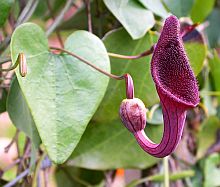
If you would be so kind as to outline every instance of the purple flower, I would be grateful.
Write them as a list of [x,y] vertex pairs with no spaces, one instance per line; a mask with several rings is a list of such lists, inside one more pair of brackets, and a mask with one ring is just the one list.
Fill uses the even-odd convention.
[[162,32],[154,50],[153,55],[151,62],[151,71],[152,75],[160,100],[162,107],[164,123],[164,131],[163,136],[161,142],[157,144],[151,141],[146,135],[142,127],[144,127],[144,124],[139,124],[140,128],[137,127],[137,123],[134,123],[136,126],[134,131],[132,131],[136,139],[143,150],[152,155],[156,157],[164,157],[172,153],[176,147],[181,138],[185,122],[186,112],[187,110],[196,106],[199,102],[199,94],[197,82],[193,72],[189,64],[189,61],[185,52],[180,31],[180,25],[178,19],[172,15],[167,18],[163,27]]

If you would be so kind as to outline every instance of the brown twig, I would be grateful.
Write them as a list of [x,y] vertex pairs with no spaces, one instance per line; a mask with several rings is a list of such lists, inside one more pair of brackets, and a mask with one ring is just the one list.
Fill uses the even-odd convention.
[[[4,169],[3,171],[2,169],[2,174],[6,172],[12,168],[19,163],[20,163],[21,159],[16,159],[14,162],[5,168]],[[0,178],[1,178],[1,177],[0,176]]]
[[21,158],[21,160],[18,167],[17,171],[17,175],[24,169],[28,168],[27,167],[25,163],[26,157],[27,159],[31,149],[31,146],[30,139],[28,138],[26,138],[26,142],[24,148],[24,152],[23,156],[21,156],[20,160]]
[[29,168],[27,169],[21,173],[14,179],[5,185],[4,187],[11,187],[15,186],[17,182],[18,182],[22,179],[24,178],[29,174],[30,170]]
[[84,1],[86,8],[87,17],[88,25],[88,31],[92,33],[93,32],[92,25],[91,11],[91,7],[90,0],[84,0]]
[[72,0],[67,0],[67,1],[64,7],[56,18],[53,23],[48,29],[46,32],[46,35],[49,36],[60,24],[63,20],[65,13],[68,11],[72,4]]
[[47,172],[49,172],[48,168],[44,169],[43,168],[44,180],[44,187],[48,187],[48,184],[49,180],[48,182],[49,177],[49,173]]
[[17,129],[15,134],[13,138],[9,144],[5,147],[5,153],[9,153],[8,152],[13,144],[13,143],[17,141],[19,133],[19,130]]
[[[53,13],[51,5],[49,0],[46,0],[47,6],[53,21],[55,21],[55,17]],[[61,47],[64,48],[64,46],[61,35],[60,34],[59,29],[58,29],[54,32],[56,32],[57,38],[59,42]]]

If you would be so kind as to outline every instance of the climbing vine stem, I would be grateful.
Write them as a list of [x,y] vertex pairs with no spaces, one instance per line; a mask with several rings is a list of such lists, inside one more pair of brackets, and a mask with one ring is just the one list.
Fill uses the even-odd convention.
[[65,53],[76,58],[82,62],[88,65],[94,69],[107,76],[113,79],[120,80],[124,79],[124,75],[118,76],[107,72],[101,69],[85,59],[77,55],[76,54],[69,51],[65,49],[56,47],[50,47],[50,49],[55,50],[57,50]]
[[138,59],[152,54],[154,50],[155,46],[154,44],[150,49],[140,54],[132,56],[130,56],[118,54],[108,52],[108,54],[110,57],[124,59]]

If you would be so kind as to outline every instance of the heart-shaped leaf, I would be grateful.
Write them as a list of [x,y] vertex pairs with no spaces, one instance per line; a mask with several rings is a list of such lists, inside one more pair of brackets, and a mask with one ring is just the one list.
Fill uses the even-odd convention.
[[[11,44],[11,57],[14,64],[19,53],[23,52],[27,57],[28,75],[23,79],[16,70],[18,80],[38,130],[43,143],[51,159],[56,163],[63,163],[70,155],[78,143],[87,125],[97,108],[104,95],[109,79],[95,70],[76,59],[66,54],[53,54],[49,51],[47,39],[44,32],[36,25],[29,22],[18,27],[13,34]],[[89,32],[83,31],[77,31],[68,37],[65,43],[65,48],[70,51],[90,61],[100,68],[108,72],[110,71],[109,59],[105,48],[101,40]]]

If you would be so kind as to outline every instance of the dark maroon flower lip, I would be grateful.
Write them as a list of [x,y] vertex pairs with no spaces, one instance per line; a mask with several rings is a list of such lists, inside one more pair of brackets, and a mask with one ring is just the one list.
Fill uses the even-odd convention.
[[166,19],[161,35],[154,50],[151,62],[151,72],[160,100],[162,108],[164,123],[164,130],[162,139],[159,144],[152,142],[146,135],[144,130],[146,123],[146,113],[144,104],[139,100],[134,98],[134,87],[132,79],[129,75],[125,76],[126,82],[126,91],[128,99],[123,101],[120,107],[120,116],[124,125],[133,135],[143,150],[153,156],[161,158],[171,154],[175,149],[181,139],[185,121],[187,109],[194,107],[199,103],[199,91],[196,79],[192,70],[185,52],[180,31],[180,25],[178,20],[175,16],[171,16]]
[[151,62],[151,68],[152,76],[156,86],[159,96],[165,96],[169,98],[183,106],[188,107],[195,107],[200,102],[197,81],[191,68],[189,64],[189,61],[184,49],[182,38],[180,34],[180,25],[178,19],[172,15],[166,19],[163,29],[157,44],[154,51]]

